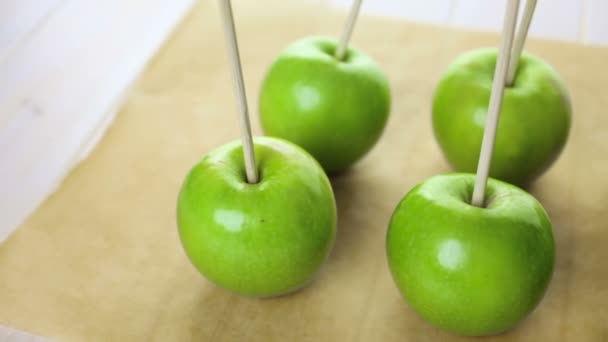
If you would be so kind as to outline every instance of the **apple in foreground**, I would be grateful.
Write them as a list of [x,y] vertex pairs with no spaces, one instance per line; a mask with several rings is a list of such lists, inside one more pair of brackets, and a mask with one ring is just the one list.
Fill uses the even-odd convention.
[[296,41],[287,47],[269,69],[261,86],[259,105],[262,126],[266,135],[282,138],[290,141],[302,147],[314,156],[328,173],[339,172],[349,167],[369,151],[379,139],[386,124],[390,108],[390,91],[387,79],[380,68],[370,57],[355,49],[348,47],[344,60],[338,60],[334,55],[338,43],[334,39],[319,37],[309,37]]
[[[522,186],[527,185],[544,172],[557,159],[567,140],[571,118],[571,105],[566,87],[554,69],[542,60],[529,54],[523,53],[519,62],[516,77],[512,85],[505,89],[490,172],[491,177]],[[433,125],[436,138],[447,159],[458,171],[475,172],[477,166],[497,57],[497,49],[478,49],[466,53],[458,57],[443,76],[434,92],[432,115]]]
[[387,238],[387,253],[389,266],[396,284],[410,306],[421,316],[436,326],[451,332],[466,335],[487,335],[500,333],[513,326],[531,312],[542,298],[552,275],[554,264],[554,243],[551,223],[542,206],[528,193],[510,184],[492,179],[488,181],[485,208],[470,205],[475,178],[470,174],[450,174],[433,177],[416,186],[404,197],[395,210],[390,222]]
[[332,248],[336,232],[336,208],[332,189],[327,177],[316,160],[302,149],[288,142],[273,138],[259,137],[253,139],[260,179],[257,184],[249,184],[246,180],[242,146],[240,142],[233,142],[219,147],[204,157],[188,174],[179,194],[177,213],[179,234],[186,253],[197,269],[212,282],[237,294],[260,297],[273,296],[289,293],[306,285],[320,268]]

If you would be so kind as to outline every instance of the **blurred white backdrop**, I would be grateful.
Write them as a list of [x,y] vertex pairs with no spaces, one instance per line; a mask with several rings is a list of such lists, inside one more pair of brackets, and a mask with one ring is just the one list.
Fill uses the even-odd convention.
[[[409,20],[441,24],[474,29],[498,31],[501,27],[506,0],[371,0],[363,2],[361,12],[365,13],[402,18]],[[530,29],[531,36],[536,37],[570,41],[588,44],[608,46],[608,0],[538,0],[533,22]],[[353,0],[320,0],[334,6],[347,9]],[[523,8],[526,0],[521,0],[519,5]]]

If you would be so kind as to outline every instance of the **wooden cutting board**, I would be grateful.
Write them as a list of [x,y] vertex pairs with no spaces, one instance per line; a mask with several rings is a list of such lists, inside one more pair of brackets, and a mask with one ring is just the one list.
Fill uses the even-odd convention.
[[[0,248],[0,324],[65,341],[403,341],[457,341],[466,339],[440,331],[420,319],[401,298],[388,271],[384,247],[387,222],[399,199],[414,185],[432,175],[450,171],[433,138],[430,118],[431,94],[441,74],[456,55],[473,48],[498,45],[498,35],[466,32],[363,16],[352,41],[381,63],[391,80],[393,105],[388,126],[379,144],[350,171],[332,179],[339,210],[339,230],[334,250],[318,278],[308,287],[292,295],[271,299],[242,298],[219,289],[200,276],[187,259],[177,237],[175,214],[177,192],[188,169],[212,148],[239,137],[229,70],[216,2],[200,2],[139,80],[107,135],[87,160],[71,173],[62,186]],[[548,292],[534,314],[508,333],[486,339],[492,341],[608,341],[608,228],[605,218],[608,195],[608,99],[606,95],[608,50],[542,41],[531,41],[528,49],[554,65],[570,88],[574,107],[573,127],[568,145],[556,165],[529,190],[544,204],[552,219],[557,246],[556,270]],[[256,131],[260,133],[256,112],[257,91],[265,70],[282,48],[294,39],[313,34],[339,34],[345,13],[333,13],[326,8],[283,1],[266,1],[264,6],[245,0],[234,2],[244,68]]]

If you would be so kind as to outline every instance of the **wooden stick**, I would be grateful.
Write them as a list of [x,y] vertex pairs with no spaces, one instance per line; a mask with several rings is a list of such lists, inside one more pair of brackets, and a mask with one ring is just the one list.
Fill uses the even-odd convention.
[[234,83],[236,99],[240,114],[239,117],[245,165],[247,179],[248,183],[253,184],[258,183],[258,174],[255,162],[255,155],[248,112],[248,108],[239,52],[231,4],[231,0],[219,0],[222,12],[226,42],[228,47]]
[[339,60],[344,60],[348,44],[354,28],[359,12],[363,0],[354,0],[340,41],[337,49],[335,53],[335,57]]
[[511,53],[508,74],[507,73],[506,85],[511,86],[515,78],[516,73],[521,54],[523,50],[535,9],[537,0],[527,0],[523,15],[520,23],[518,29],[517,33]]
[[503,27],[502,43],[498,54],[488,112],[483,138],[472,199],[472,205],[480,207],[484,207],[484,200],[487,182],[494,145],[499,116],[501,110],[508,67],[516,23],[519,4],[519,0],[509,0],[506,9]]

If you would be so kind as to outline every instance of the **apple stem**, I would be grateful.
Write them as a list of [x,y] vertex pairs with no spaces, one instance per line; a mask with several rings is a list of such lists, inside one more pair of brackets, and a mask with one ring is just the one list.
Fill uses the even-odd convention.
[[511,49],[511,54],[509,66],[506,83],[507,86],[511,86],[513,84],[518,66],[519,61],[522,53],[536,6],[537,0],[527,0],[523,15],[521,20],[519,26],[512,50]]
[[238,46],[231,3],[231,0],[219,0],[222,12],[226,42],[228,47],[235,91],[237,105],[239,108],[239,118],[247,181],[248,183],[253,184],[258,183],[258,174],[256,166],[251,129],[248,112],[248,108],[245,88],[242,71]]
[[519,0],[509,0],[507,6],[504,20],[501,46],[498,54],[491,93],[488,113],[483,137],[472,199],[472,205],[480,207],[484,207],[484,201],[491,160],[494,146],[500,111],[501,111],[506,79],[516,23],[519,4]]
[[347,47],[355,25],[359,12],[363,0],[354,0],[343,32],[338,46],[335,53],[335,57],[339,60],[343,60],[345,58]]

